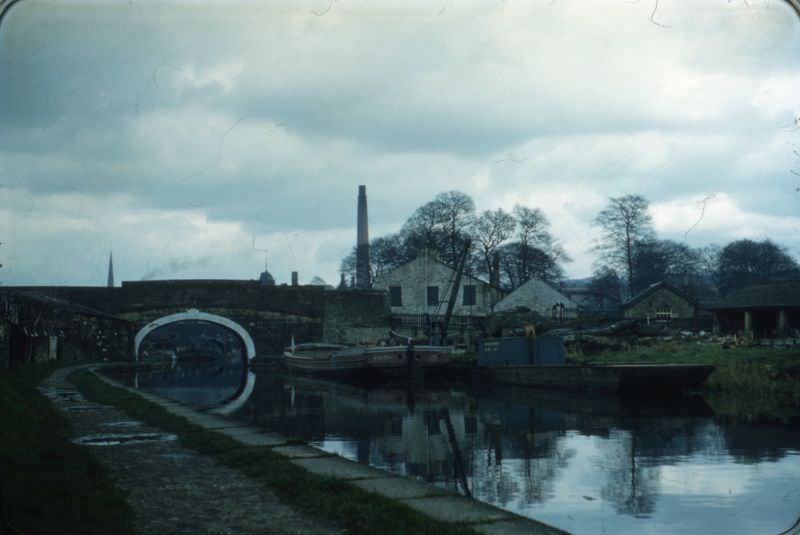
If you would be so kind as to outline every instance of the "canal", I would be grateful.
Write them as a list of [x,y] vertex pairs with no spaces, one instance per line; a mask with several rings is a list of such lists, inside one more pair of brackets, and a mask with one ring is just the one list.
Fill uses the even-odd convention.
[[648,404],[620,402],[614,398],[589,398],[555,394],[524,388],[480,388],[475,385],[447,383],[355,385],[243,368],[241,356],[229,351],[225,358],[180,358],[168,360],[159,372],[139,373],[132,380],[139,388],[309,442],[326,451],[397,474],[415,478],[579,534],[614,533],[703,534],[710,533],[777,534],[791,527],[800,513],[800,420],[797,413],[745,422],[719,416],[700,398]]

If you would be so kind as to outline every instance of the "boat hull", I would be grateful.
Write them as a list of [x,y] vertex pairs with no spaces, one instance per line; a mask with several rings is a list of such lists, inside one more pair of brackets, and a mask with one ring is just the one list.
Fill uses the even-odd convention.
[[284,353],[285,363],[290,370],[317,375],[350,375],[358,373],[389,373],[394,375],[407,373],[413,370],[429,370],[446,366],[450,361],[450,355],[452,348],[444,346],[385,346],[372,348],[350,348],[327,351],[317,349],[292,353],[288,351]]

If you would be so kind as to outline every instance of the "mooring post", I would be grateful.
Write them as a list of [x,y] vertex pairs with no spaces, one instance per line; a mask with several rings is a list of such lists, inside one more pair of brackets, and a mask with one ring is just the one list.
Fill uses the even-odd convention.
[[406,364],[409,372],[409,378],[414,366],[414,344],[412,339],[409,339],[408,342],[406,354],[407,360]]

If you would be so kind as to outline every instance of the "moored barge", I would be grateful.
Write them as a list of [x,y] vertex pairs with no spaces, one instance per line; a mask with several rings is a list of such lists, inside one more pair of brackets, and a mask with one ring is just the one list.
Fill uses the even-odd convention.
[[478,364],[474,374],[481,380],[487,380],[494,383],[573,391],[588,391],[617,394],[624,396],[663,396],[689,390],[697,390],[716,368],[712,365],[702,364],[657,363],[639,364],[567,364],[561,338],[556,336],[544,336],[539,338],[511,337],[482,341],[479,349]]

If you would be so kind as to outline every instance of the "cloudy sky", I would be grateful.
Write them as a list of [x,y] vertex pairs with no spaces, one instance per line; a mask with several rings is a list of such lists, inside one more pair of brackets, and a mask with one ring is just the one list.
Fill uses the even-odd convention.
[[303,283],[317,275],[335,284],[340,260],[354,246],[357,185],[367,184],[372,237],[397,230],[412,212],[440,192],[455,189],[471,194],[479,210],[524,205],[543,209],[573,260],[566,268],[570,277],[588,276],[592,270],[592,220],[610,197],[638,193],[649,199],[658,236],[697,245],[769,237],[800,258],[800,18],[779,0],[514,0],[368,2],[359,0],[229,1],[96,1],[24,0],[11,6],[0,27],[0,283],[103,285],[109,250],[113,250],[117,281],[162,278],[257,278],[268,249],[269,269],[280,283],[297,270]]

